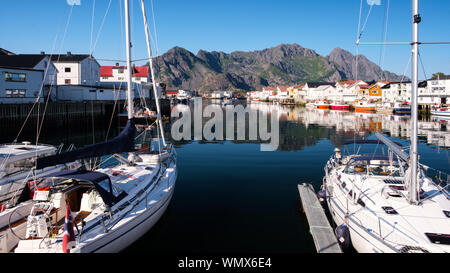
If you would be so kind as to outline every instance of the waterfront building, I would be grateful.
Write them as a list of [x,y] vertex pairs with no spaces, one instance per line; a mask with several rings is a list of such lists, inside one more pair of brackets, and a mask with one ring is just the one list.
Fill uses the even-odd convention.
[[[97,85],[59,85],[57,91],[57,100],[60,101],[85,102],[90,101],[100,101],[104,102],[111,101],[124,101],[128,98],[126,97],[127,89],[127,85],[122,82],[103,82]],[[144,94],[146,98],[150,98],[150,90],[143,88],[142,84],[137,83],[133,82],[134,98],[142,97],[142,94]]]
[[367,83],[363,81],[359,80],[344,80],[336,83],[335,88],[335,94],[330,99],[336,102],[354,103],[358,97],[360,85],[361,86],[367,85]]
[[[116,66],[100,66],[100,82],[126,82],[126,76],[128,72],[126,66],[120,66],[117,63]],[[149,66],[133,66],[132,77],[132,81],[138,83],[149,83]]]
[[[306,84],[298,84],[300,85],[293,86],[290,92],[294,93],[293,94],[294,99],[296,103],[302,103],[302,104],[306,103],[307,98],[306,95],[306,90],[304,89],[305,85]],[[291,93],[290,94],[291,96]]]
[[444,76],[434,77],[427,80],[427,87],[422,90],[419,89],[419,94],[418,99],[420,104],[427,107],[433,105],[450,104],[450,75],[442,75]]
[[98,85],[100,81],[100,65],[93,56],[86,54],[72,54],[69,50],[66,54],[56,55],[51,55],[51,59],[57,70],[57,85]]
[[56,82],[56,78],[57,72],[49,57],[44,54],[34,55],[17,55],[5,50],[4,49],[0,55],[0,103],[34,103],[39,95],[41,101],[48,96],[50,100],[55,100],[55,90],[54,86]]
[[304,87],[306,91],[306,94],[307,100],[311,101],[315,101],[327,99],[327,96],[334,93],[335,91],[335,83],[323,82],[306,82]]
[[278,99],[282,99],[287,98],[289,97],[289,93],[288,88],[290,88],[290,86],[280,85],[282,86],[277,86],[277,95]]

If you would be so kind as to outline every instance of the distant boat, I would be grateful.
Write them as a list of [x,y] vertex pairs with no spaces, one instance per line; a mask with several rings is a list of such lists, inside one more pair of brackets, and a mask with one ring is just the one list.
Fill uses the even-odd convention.
[[402,102],[396,102],[393,107],[392,109],[394,114],[397,115],[410,115],[411,113],[411,107],[409,104]]
[[376,112],[376,105],[371,103],[365,102],[367,101],[361,101],[363,102],[358,102],[358,103],[354,105],[355,112],[369,113],[373,113]]
[[317,102],[313,105],[318,109],[328,109],[330,108],[330,104],[329,104],[324,101],[320,101],[318,102]]
[[345,104],[345,103],[334,102],[330,105],[331,109],[332,110],[345,111],[349,111],[350,109],[350,105]]
[[446,105],[441,105],[440,107],[434,108],[431,109],[430,112],[432,115],[445,116],[449,116],[450,118],[450,107],[449,107]]

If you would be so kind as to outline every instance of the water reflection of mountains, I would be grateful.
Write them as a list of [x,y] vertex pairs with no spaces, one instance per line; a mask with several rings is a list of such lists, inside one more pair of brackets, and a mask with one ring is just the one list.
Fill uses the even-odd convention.
[[[410,118],[407,116],[402,116],[336,111],[304,108],[302,107],[288,107],[280,105],[275,105],[267,103],[253,103],[245,105],[250,109],[260,111],[268,115],[268,120],[272,114],[278,115],[280,135],[279,136],[279,151],[288,151],[301,150],[305,146],[312,146],[322,139],[329,139],[332,144],[336,146],[340,146],[348,140],[359,139],[367,137],[374,132],[382,132],[394,137],[398,137],[407,140],[410,136]],[[432,117],[419,117],[418,130],[420,140],[430,145],[441,148],[450,149],[450,120],[443,118],[431,116]],[[258,140],[254,141],[248,140],[248,117],[246,117],[246,140],[233,140],[232,142],[238,144],[255,144],[268,143]],[[214,143],[224,143],[224,140],[215,140],[213,141],[201,140],[197,142],[201,144]],[[175,144],[181,146],[193,141],[173,141]],[[185,107],[185,111],[189,110],[193,111],[189,107]],[[211,118],[203,118],[204,123]],[[235,136],[237,130],[235,125]],[[223,109],[224,113],[225,120],[225,109]],[[193,132],[193,123],[191,131]]]

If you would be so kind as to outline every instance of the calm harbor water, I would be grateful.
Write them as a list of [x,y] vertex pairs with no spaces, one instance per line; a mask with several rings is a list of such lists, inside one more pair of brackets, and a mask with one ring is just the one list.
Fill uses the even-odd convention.
[[[162,218],[149,232],[125,251],[129,253],[148,252],[173,254],[200,253],[210,254],[231,252],[248,253],[315,253],[315,248],[305,217],[300,211],[300,204],[297,186],[300,182],[311,182],[318,191],[324,172],[323,167],[336,146],[340,146],[347,140],[365,137],[372,137],[375,130],[384,133],[405,146],[409,143],[409,118],[387,115],[350,113],[282,106],[265,103],[254,103],[247,106],[270,114],[277,109],[280,129],[280,146],[275,152],[260,151],[260,144],[253,141],[195,141],[175,142],[178,156],[178,179],[171,204]],[[421,162],[434,168],[450,173],[450,121],[428,117],[419,122],[419,153]],[[81,146],[105,139],[108,129],[107,123],[102,120],[53,129],[44,127],[39,142],[52,144],[71,143]],[[35,133],[32,127],[18,139],[34,141]],[[11,142],[17,133],[12,131],[8,134],[2,134],[1,142]],[[110,138],[120,132],[116,122],[108,134]],[[170,123],[165,130],[170,131]]]

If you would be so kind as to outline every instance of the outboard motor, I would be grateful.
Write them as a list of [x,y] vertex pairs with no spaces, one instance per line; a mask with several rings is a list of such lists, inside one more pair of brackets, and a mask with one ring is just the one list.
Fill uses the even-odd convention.
[[348,226],[344,224],[342,224],[335,229],[336,236],[340,245],[343,251],[349,248],[350,246],[350,234]]

